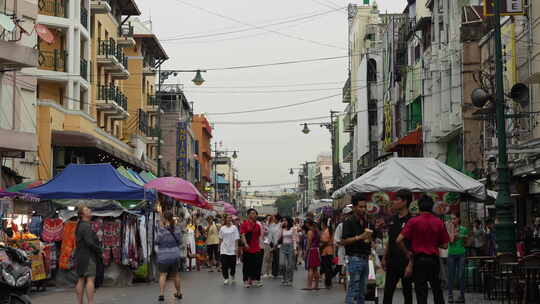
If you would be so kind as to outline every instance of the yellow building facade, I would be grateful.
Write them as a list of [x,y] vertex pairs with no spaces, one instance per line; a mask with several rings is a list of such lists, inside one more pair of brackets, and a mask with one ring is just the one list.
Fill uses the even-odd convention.
[[[129,167],[136,171],[147,170],[155,172],[155,162],[147,152],[151,140],[143,135],[141,130],[148,130],[144,126],[154,126],[139,120],[148,118],[139,114],[141,109],[145,110],[154,93],[155,67],[152,74],[144,72],[144,58],[141,43],[135,40],[133,27],[129,21],[130,17],[140,15],[137,5],[133,0],[103,1],[86,0],[80,1],[60,1],[64,6],[53,6],[53,1],[44,0],[38,16],[38,22],[48,28],[56,36],[52,44],[39,40],[38,47],[40,52],[39,67],[36,71],[38,103],[37,119],[38,123],[38,149],[40,161],[38,179],[48,180],[70,163],[111,163],[115,166]],[[141,86],[143,77],[148,84],[143,92]],[[163,51],[155,56],[166,57]]]

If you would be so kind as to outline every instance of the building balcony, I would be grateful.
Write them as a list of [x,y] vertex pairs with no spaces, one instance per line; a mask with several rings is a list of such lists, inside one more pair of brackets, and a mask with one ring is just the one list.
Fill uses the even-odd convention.
[[351,80],[349,76],[342,90],[342,102],[345,103],[350,103],[351,101]]
[[98,110],[104,112],[113,119],[122,120],[126,119],[129,115],[127,111],[127,98],[118,88],[114,86],[110,86],[98,85],[97,90],[96,105]]
[[158,108],[159,104],[158,99],[153,95],[148,95],[147,98],[147,106],[146,108],[148,112],[156,112]]
[[129,77],[128,64],[128,58],[114,40],[99,40],[97,59],[97,63],[103,66],[105,70],[109,70],[113,77],[117,79],[126,79]]
[[38,3],[39,14],[42,15],[57,17],[66,18],[68,17],[67,12],[67,0],[39,0]]
[[90,3],[91,13],[94,14],[106,14],[111,12],[112,10],[110,2],[110,0],[91,0]]
[[59,50],[47,51],[41,51],[40,49],[38,60],[39,65],[39,69],[44,70],[54,71],[61,72],[66,72],[67,60],[68,55],[66,51]]
[[123,47],[133,47],[137,44],[134,38],[134,28],[131,24],[130,22],[127,24],[125,24],[119,27],[119,33],[117,41],[118,46]]
[[156,62],[155,58],[153,58],[145,57],[143,61],[143,75],[146,76],[154,76],[156,75],[157,69],[155,68],[156,64]]
[[351,140],[344,146],[343,151],[343,160],[347,162],[352,160],[353,158],[353,141]]
[[83,27],[87,29],[88,29],[88,12],[87,8],[83,7],[81,7],[80,18],[81,25],[85,26]]

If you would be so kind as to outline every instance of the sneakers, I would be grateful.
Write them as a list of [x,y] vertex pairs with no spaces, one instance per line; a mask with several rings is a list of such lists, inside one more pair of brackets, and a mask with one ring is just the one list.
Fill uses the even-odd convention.
[[254,281],[252,286],[258,288],[262,287],[264,286],[262,282],[260,281]]
[[247,288],[248,288],[252,287],[252,283],[249,281],[245,281],[244,283],[244,287]]
[[223,283],[224,285],[228,285],[229,284],[229,280],[227,279],[225,279]]

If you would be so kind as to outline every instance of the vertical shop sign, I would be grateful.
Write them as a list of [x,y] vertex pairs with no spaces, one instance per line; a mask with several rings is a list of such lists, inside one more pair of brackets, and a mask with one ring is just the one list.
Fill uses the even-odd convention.
[[177,128],[177,139],[178,137],[177,146],[177,176],[186,179],[187,175],[188,165],[188,145],[187,122],[179,122]]

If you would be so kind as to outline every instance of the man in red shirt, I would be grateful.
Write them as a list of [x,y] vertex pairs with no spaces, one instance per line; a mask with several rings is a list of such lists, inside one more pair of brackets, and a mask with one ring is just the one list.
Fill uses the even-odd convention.
[[240,227],[240,232],[244,250],[243,257],[243,279],[245,288],[254,287],[261,287],[263,286],[260,280],[262,262],[262,258],[260,242],[261,232],[262,231],[260,223],[257,222],[258,212],[254,209],[249,209],[247,212],[248,219],[243,222]]
[[[439,275],[440,270],[439,257],[439,248],[448,248],[449,236],[443,221],[432,214],[434,203],[433,199],[429,196],[423,195],[419,201],[419,205],[420,215],[409,220],[396,241],[398,245],[408,258],[409,262],[406,271],[406,276],[413,275],[415,290],[418,304],[427,304],[428,288],[428,282],[432,289],[434,297],[434,304],[444,304],[444,299],[441,287],[441,283]],[[405,245],[404,240],[410,241],[410,252]]]

